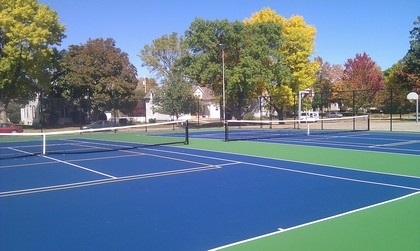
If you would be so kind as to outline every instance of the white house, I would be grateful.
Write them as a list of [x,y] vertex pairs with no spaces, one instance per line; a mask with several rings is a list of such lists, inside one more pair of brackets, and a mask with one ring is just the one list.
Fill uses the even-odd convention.
[[[215,98],[215,97],[211,89],[204,87],[194,86],[192,90],[194,96],[198,98],[198,101],[201,107],[200,116],[205,118],[214,119],[220,119],[220,111],[219,100]],[[131,118],[129,119],[139,122],[149,121],[151,119],[155,119],[158,121],[167,121],[177,119],[170,115],[158,113],[156,104],[154,104],[155,91],[152,89],[148,91],[144,97],[145,105],[145,117]],[[35,99],[31,101],[22,108],[21,109],[21,122],[26,125],[39,124],[41,118],[40,113],[39,104],[40,106],[39,98],[39,94]],[[185,114],[178,119],[190,119],[195,118],[195,114]],[[108,118],[112,117],[108,111]]]
[[37,94],[36,99],[32,100],[22,108],[20,109],[21,119],[21,123],[25,125],[34,125],[39,124],[40,120],[39,98],[39,94]]
[[144,98],[145,102],[145,117],[146,121],[153,119],[160,120],[171,120],[171,116],[167,114],[161,114],[156,111],[156,106],[154,103],[155,91],[152,89],[148,91]]
[[195,86],[193,89],[193,95],[198,98],[200,103],[201,109],[200,115],[201,115],[206,118],[215,119],[219,119],[221,114],[220,113],[220,108],[218,103],[214,96],[213,92],[210,88],[204,87]]
[[[207,118],[214,119],[220,119],[220,108],[218,103],[217,103],[212,91],[209,88],[205,87],[194,86],[192,91],[194,96],[198,98],[198,101],[201,107],[200,116]],[[145,102],[146,116],[146,120],[149,121],[150,119],[163,120],[171,120],[175,119],[172,115],[158,113],[156,108],[158,107],[153,102],[155,95],[155,90],[149,90],[144,98]],[[178,119],[190,119],[194,117],[190,114],[185,114]]]

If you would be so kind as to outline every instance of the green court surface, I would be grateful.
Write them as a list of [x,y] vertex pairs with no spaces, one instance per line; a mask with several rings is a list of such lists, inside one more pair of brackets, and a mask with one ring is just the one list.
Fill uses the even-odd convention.
[[283,232],[266,237],[223,249],[221,250],[228,251],[261,250],[269,251],[273,250],[339,250],[343,251],[366,250],[420,250],[420,219],[419,215],[420,209],[420,193],[403,199],[346,215],[292,230]]

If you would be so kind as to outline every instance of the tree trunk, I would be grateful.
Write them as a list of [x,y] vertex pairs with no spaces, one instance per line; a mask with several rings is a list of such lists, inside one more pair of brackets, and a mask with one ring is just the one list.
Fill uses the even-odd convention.
[[1,101],[0,102],[0,123],[6,123],[7,121],[7,113],[6,115],[7,106],[5,102]]

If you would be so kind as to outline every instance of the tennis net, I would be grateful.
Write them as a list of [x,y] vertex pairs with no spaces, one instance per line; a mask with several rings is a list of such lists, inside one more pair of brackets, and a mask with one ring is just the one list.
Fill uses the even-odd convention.
[[188,129],[188,121],[172,121],[166,122],[139,125],[112,127],[93,129],[30,133],[20,133],[12,134],[0,133],[0,159],[14,158],[35,155],[86,153],[123,150],[148,147],[153,146],[175,144],[189,144]]
[[315,135],[335,133],[341,133],[361,131],[366,131],[370,130],[370,120],[368,115],[361,116],[357,116],[337,118],[323,118],[313,122],[302,120],[228,120],[225,124],[225,141],[246,140],[252,140],[274,138]]

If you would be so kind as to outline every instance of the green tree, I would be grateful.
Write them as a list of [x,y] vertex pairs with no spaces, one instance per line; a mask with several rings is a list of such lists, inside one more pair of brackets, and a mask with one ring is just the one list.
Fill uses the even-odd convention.
[[119,110],[126,114],[132,111],[137,103],[137,98],[134,93],[138,83],[136,76],[136,68],[129,62],[128,55],[116,47],[114,40],[110,38],[106,39],[99,38],[88,41],[85,45],[71,45],[64,59],[64,65],[65,73],[62,78],[58,81],[58,88],[61,88],[63,97],[72,100],[85,110],[93,111],[94,119],[101,111],[115,111]]
[[152,45],[146,45],[141,51],[139,55],[143,62],[143,66],[146,66],[161,79],[162,88],[157,90],[155,102],[157,106],[157,111],[164,114],[169,114],[178,119],[180,115],[190,113],[196,111],[196,102],[192,92],[192,84],[187,82],[182,73],[181,63],[180,65],[179,62],[188,55],[188,51],[185,47],[183,38],[178,36],[176,32],[169,35],[164,35],[153,41]]
[[197,17],[191,24],[189,28],[185,33],[185,42],[191,53],[182,59],[183,71],[187,77],[199,85],[207,87],[213,90],[216,95],[221,96],[223,91],[222,84],[222,45],[224,50],[225,72],[225,80],[226,86],[228,86],[232,68],[239,60],[239,48],[241,39],[240,35],[243,29],[241,22],[234,22],[232,23],[227,20],[208,21]]
[[415,26],[411,32],[410,30],[410,48],[406,55],[404,56],[403,60],[405,76],[406,81],[412,86],[412,91],[418,91],[420,88],[420,17],[419,15],[414,23]]
[[404,71],[404,66],[403,61],[398,62],[400,63],[395,64],[384,72],[384,83],[389,96],[386,98],[382,108],[388,113],[393,113],[397,112],[401,114],[407,112],[412,105],[407,99],[406,97],[409,92],[412,91],[412,87],[410,83],[405,80],[407,80],[406,75]]
[[183,79],[183,77],[179,74],[172,74],[163,80],[162,87],[156,91],[156,96],[157,112],[164,114],[168,114],[172,116],[177,119],[183,114],[188,114],[197,111],[197,103],[195,98],[192,93],[192,85]]
[[226,108],[235,118],[241,119],[252,107],[253,103],[257,103],[257,98],[267,89],[266,85],[272,85],[283,77],[286,68],[279,52],[280,36],[280,24],[272,22],[253,24],[247,24],[240,22],[231,23],[226,20],[207,21],[197,18],[186,33],[186,42],[191,50],[191,55],[183,60],[188,78],[193,80],[203,86],[209,87],[215,93],[220,96],[223,92],[222,79],[222,55],[224,55],[225,71]]
[[172,74],[175,67],[176,61],[178,60],[188,53],[184,46],[183,38],[177,35],[177,33],[173,33],[170,35],[164,35],[157,39],[153,40],[152,45],[145,45],[143,49],[140,52],[139,56],[143,62],[142,66],[147,66],[151,72],[156,73],[157,77],[167,78]]
[[21,0],[0,0],[0,110],[0,121],[6,121],[6,110],[9,103],[13,100],[27,100],[35,97],[36,92],[49,89],[52,77],[51,66],[53,62],[54,51],[52,46],[59,45],[64,36],[65,27],[59,23],[59,19],[56,12],[47,6],[40,4],[35,0],[19,1]]
[[[274,22],[263,22],[265,23],[245,24],[242,33],[242,40],[239,47],[239,63],[233,67],[232,74],[228,89],[231,97],[233,96],[237,109],[234,114],[236,118],[240,118],[249,111],[250,106],[257,101],[258,97],[262,95],[268,90],[271,95],[279,82],[284,80],[285,76],[288,77],[289,72],[282,55],[279,50],[281,38],[281,25]],[[281,108],[274,99],[266,99],[266,102],[270,102],[278,114],[282,114]]]

